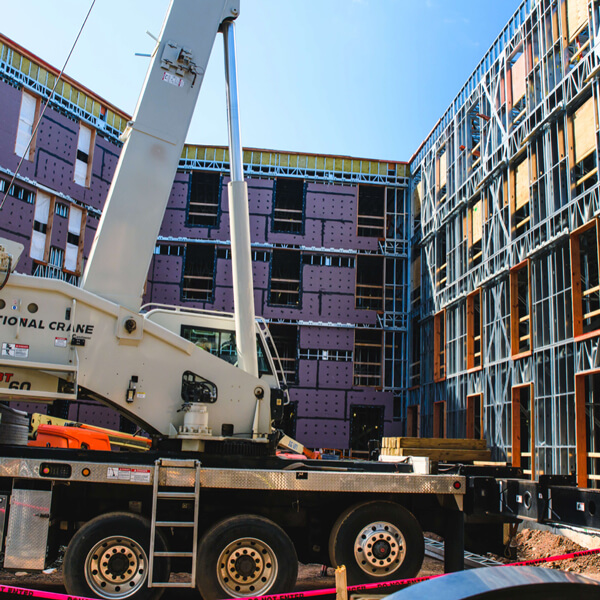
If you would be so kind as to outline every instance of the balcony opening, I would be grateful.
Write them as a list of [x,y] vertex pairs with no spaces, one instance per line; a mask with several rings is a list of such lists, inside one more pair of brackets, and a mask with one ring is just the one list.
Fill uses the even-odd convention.
[[187,226],[217,227],[219,219],[219,211],[222,189],[222,177],[220,173],[194,171],[191,176],[189,202],[187,218]]
[[384,214],[385,206],[385,187],[381,186],[371,186],[360,184],[358,191],[358,236],[384,238],[385,224],[385,218]]
[[273,213],[273,231],[286,233],[301,234],[304,232],[304,227],[306,187],[304,180],[300,179],[291,179],[278,177],[275,182],[273,201],[274,208]]

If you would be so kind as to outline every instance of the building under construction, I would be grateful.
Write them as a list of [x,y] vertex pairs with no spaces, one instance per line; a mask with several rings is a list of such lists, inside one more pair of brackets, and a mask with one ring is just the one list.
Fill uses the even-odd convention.
[[[247,149],[244,158],[249,190],[256,309],[269,324],[287,373],[292,401],[286,431],[308,446],[366,451],[369,439],[396,435],[486,438],[497,460],[521,466],[533,475],[577,472],[580,485],[595,487],[600,477],[600,398],[600,248],[597,152],[599,58],[596,43],[600,2],[584,0],[524,0],[430,134],[408,163]],[[38,128],[34,126],[59,72],[6,38],[0,38],[0,105],[2,113],[0,152],[0,190],[9,193],[0,214],[2,235],[22,241],[27,249],[18,270],[79,281],[120,150],[119,137],[129,117],[68,77],[59,83]],[[228,155],[224,148],[185,147],[148,276],[146,301],[212,310],[233,310],[227,189]],[[49,407],[58,414],[114,426],[112,413],[86,401]],[[193,342],[210,337],[210,332],[192,332]],[[8,186],[23,159],[12,188]]]

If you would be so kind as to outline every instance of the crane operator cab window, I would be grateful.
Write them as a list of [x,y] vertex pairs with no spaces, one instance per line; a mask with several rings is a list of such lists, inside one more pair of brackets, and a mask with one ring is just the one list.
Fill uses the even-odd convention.
[[[194,343],[206,351],[232,364],[237,366],[238,362],[237,350],[235,336],[235,332],[233,331],[204,328],[188,325],[181,325],[181,336],[186,339]],[[257,352],[259,376],[273,374],[261,342],[261,340],[257,334]]]

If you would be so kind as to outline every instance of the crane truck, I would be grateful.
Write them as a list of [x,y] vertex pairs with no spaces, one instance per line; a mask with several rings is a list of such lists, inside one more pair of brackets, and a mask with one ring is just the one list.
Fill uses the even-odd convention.
[[[0,297],[0,400],[42,402],[90,397],[114,408],[152,436],[152,449],[145,452],[52,448],[0,441],[0,539],[4,569],[44,569],[66,545],[63,572],[68,594],[113,599],[157,598],[168,587],[197,587],[204,600],[291,591],[296,581],[298,561],[346,567],[351,583],[378,582],[416,575],[424,556],[423,529],[439,532],[445,538],[447,571],[462,568],[465,522],[476,523],[480,533],[524,515],[526,508],[515,500],[522,493],[519,470],[468,471],[461,467],[433,473],[424,460],[399,463],[280,459],[274,452],[287,395],[281,365],[264,321],[256,320],[253,299],[247,190],[243,177],[235,54],[234,21],[239,13],[239,0],[172,0],[155,48],[138,104],[123,136],[123,148],[80,286],[16,273],[19,249],[6,239],[0,267],[5,272]],[[230,209],[235,314],[162,306],[141,306],[145,279],[211,49],[219,31],[224,37],[229,126],[231,179],[227,186]],[[548,518],[548,481],[534,495],[535,519]],[[208,353],[198,342],[207,331],[219,346]],[[171,572],[188,574],[174,581]]]

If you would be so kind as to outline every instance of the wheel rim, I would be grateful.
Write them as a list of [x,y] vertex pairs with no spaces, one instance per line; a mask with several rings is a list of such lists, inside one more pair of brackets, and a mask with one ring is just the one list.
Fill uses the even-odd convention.
[[146,581],[148,560],[146,553],[142,547],[133,539],[121,536],[112,536],[103,539],[94,546],[87,555],[85,566],[85,578],[91,589],[99,596],[110,599],[126,598],[135,593]]
[[276,555],[270,546],[263,541],[255,538],[239,538],[226,546],[219,556],[217,568],[218,579],[221,586],[226,593],[234,597],[242,597],[250,595],[256,596],[264,594],[271,588],[277,576],[278,566]]
[[357,536],[354,545],[354,556],[359,567],[366,573],[373,576],[384,576],[394,572],[399,568],[403,561],[406,553],[404,537],[399,529],[389,522],[374,522],[364,527]]

